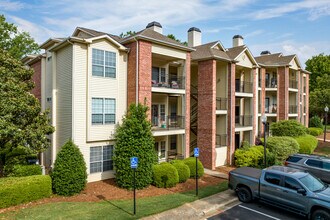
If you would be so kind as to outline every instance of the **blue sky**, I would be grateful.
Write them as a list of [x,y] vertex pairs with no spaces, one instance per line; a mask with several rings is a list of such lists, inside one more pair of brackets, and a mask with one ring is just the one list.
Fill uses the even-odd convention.
[[80,26],[114,34],[118,34],[131,30],[138,31],[144,28],[150,21],[158,21],[163,25],[163,34],[173,34],[184,42],[187,38],[187,30],[193,26],[202,29],[202,43],[220,40],[226,48],[232,47],[232,37],[237,34],[243,35],[245,43],[256,57],[263,50],[269,50],[273,53],[281,51],[284,55],[297,54],[302,64],[309,58],[320,53],[330,54],[330,0],[217,0],[169,0],[165,1],[135,0],[58,0],[54,1],[48,0],[0,0],[0,14],[4,14],[8,21],[14,23],[22,30],[28,31],[37,42],[41,43],[51,37],[67,37],[71,35],[76,27]]

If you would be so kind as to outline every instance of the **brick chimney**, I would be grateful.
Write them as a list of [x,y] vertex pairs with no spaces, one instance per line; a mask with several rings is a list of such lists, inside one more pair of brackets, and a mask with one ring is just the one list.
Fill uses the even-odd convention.
[[162,27],[160,23],[155,21],[151,22],[146,26],[146,28],[151,29],[161,34],[163,34]]
[[200,29],[195,27],[191,27],[188,31],[188,46],[191,47],[195,47],[201,45],[201,31]]
[[240,35],[235,35],[233,38],[233,47],[235,47],[244,45],[244,39],[243,41],[244,38]]

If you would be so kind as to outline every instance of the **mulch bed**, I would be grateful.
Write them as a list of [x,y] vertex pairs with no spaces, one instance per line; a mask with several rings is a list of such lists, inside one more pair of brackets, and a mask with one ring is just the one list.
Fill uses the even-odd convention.
[[[86,189],[79,194],[74,196],[69,197],[57,196],[55,195],[50,198],[46,198],[25,204],[20,205],[2,209],[0,209],[0,213],[22,209],[42,204],[57,202],[95,202],[105,200],[132,199],[133,195],[133,191],[126,190],[118,187],[115,183],[115,179],[108,179],[108,180],[93,182],[87,184]],[[137,190],[136,194],[138,199],[139,198],[154,196],[157,196],[182,192],[193,190],[195,189],[195,179],[188,179],[187,182],[178,184],[174,187],[166,189],[164,188],[158,188],[154,186],[150,186],[146,188],[141,190]],[[198,183],[199,187],[211,186],[212,185],[217,185],[226,180],[221,178],[215,177],[205,174],[201,179],[200,178]]]

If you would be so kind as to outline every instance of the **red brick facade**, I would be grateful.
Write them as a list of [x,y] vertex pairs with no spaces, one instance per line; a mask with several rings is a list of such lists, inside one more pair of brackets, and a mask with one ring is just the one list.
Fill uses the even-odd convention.
[[228,66],[228,98],[227,119],[227,141],[228,145],[227,152],[227,164],[233,165],[234,163],[235,142],[235,71],[236,67],[234,63],[229,63]]
[[298,115],[297,120],[302,123],[304,123],[301,121],[301,117],[303,116],[301,113],[301,106],[302,108],[301,103],[302,103],[301,100],[302,95],[301,80],[301,72],[299,71],[297,71],[298,81],[298,89],[297,102],[296,100],[297,104],[297,111]]
[[200,149],[200,159],[205,167],[211,169],[215,169],[215,164],[216,124],[216,60],[209,60],[207,61],[202,61],[198,63],[198,126],[197,145]]
[[186,94],[185,95],[185,144],[186,142],[185,151],[185,157],[189,157],[190,151],[190,90],[191,78],[191,74],[190,57],[191,57],[190,53],[191,52],[187,53],[185,65],[185,76],[186,80],[185,89]]
[[[266,70],[265,68],[261,68],[260,72],[261,76],[261,88],[260,101],[259,105],[261,106],[261,115],[264,115],[265,113],[265,102],[266,94],[265,90],[266,74]],[[261,121],[259,125],[259,126],[261,134],[263,135],[264,133],[264,125],[263,127]]]
[[253,91],[253,96],[252,101],[253,105],[252,114],[252,144],[254,144],[255,138],[257,135],[257,119],[256,121],[258,114],[257,97],[258,89],[257,72],[256,68],[254,68],[252,69]]
[[278,109],[277,120],[286,120],[288,119],[289,101],[289,90],[288,92],[289,84],[289,67],[280,67],[277,69],[278,75],[278,93],[277,97]]
[[306,87],[306,104],[305,102],[306,109],[305,124],[306,127],[308,127],[309,123],[309,74],[306,74],[306,85],[305,83]]
[[[151,88],[151,79],[152,65],[152,61],[151,42],[139,41],[138,42],[134,42],[127,45],[126,46],[131,49],[128,58],[128,82],[127,87],[128,91],[127,96],[128,107],[132,103],[136,103],[136,57],[137,43],[138,45],[138,102],[145,104],[151,109],[151,99],[152,95]],[[148,114],[149,119],[151,119],[151,114]]]
[[32,77],[33,82],[35,83],[35,87],[31,90],[31,93],[34,94],[35,97],[39,99],[40,102],[41,100],[41,62],[42,64],[41,59],[31,65],[31,69],[32,68],[34,69],[34,73]]

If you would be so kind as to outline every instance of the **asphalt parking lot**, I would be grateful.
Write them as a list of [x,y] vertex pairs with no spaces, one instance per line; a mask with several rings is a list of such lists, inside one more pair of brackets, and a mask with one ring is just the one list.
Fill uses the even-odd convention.
[[262,203],[257,202],[253,203],[244,203],[236,204],[232,207],[223,212],[221,212],[213,216],[208,218],[210,220],[219,220],[217,219],[226,220],[299,220],[304,219],[304,217],[299,215],[297,215],[281,209],[264,204]]

